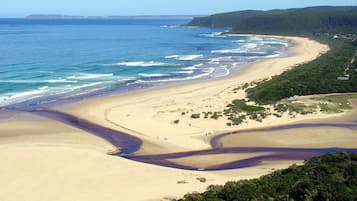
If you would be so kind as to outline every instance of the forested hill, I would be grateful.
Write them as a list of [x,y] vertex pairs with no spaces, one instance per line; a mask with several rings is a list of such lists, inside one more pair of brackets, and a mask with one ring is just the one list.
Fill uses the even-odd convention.
[[217,14],[205,17],[194,18],[188,25],[191,26],[216,27],[231,27],[231,32],[244,33],[277,34],[291,34],[298,35],[296,34],[327,33],[357,33],[357,6],[331,7],[325,6],[323,7],[313,7],[292,9],[280,10],[261,11],[249,10]]

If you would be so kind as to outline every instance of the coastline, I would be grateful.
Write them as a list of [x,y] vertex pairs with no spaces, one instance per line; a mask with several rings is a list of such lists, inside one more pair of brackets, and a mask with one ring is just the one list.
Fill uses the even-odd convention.
[[[7,172],[0,184],[4,191],[0,196],[1,200],[31,199],[36,200],[115,200],[119,199],[132,200],[159,200],[163,197],[176,197],[192,191],[201,191],[211,184],[223,184],[227,181],[259,177],[276,169],[286,168],[292,164],[302,162],[297,160],[265,161],[257,166],[232,170],[206,172],[182,170],[162,167],[136,162],[105,154],[115,149],[110,144],[99,138],[82,131],[51,120],[45,123],[41,120],[15,121],[1,123],[0,130],[4,133],[16,130],[20,133],[16,138],[7,138],[8,142],[1,136],[0,146],[2,162],[1,172]],[[198,112],[221,109],[233,99],[245,97],[244,92],[232,93],[233,89],[245,83],[264,79],[279,74],[295,65],[313,60],[329,48],[307,38],[283,37],[293,42],[294,46],[289,48],[289,56],[281,58],[273,58],[254,63],[238,73],[230,76],[200,83],[194,83],[168,88],[138,91],[130,93],[83,100],[79,103],[61,107],[65,112],[116,130],[126,132],[142,139],[144,143],[141,149],[135,154],[167,153],[208,148],[210,138],[222,132],[287,124],[309,120],[321,121],[343,116],[346,114],[316,114],[298,117],[291,119],[287,117],[266,119],[263,123],[252,122],[235,127],[226,127],[224,120],[192,119],[187,115],[181,115],[183,111]],[[261,134],[230,136],[225,139],[228,147],[233,140],[237,146],[244,142],[248,146],[266,145],[277,146],[285,145],[291,147],[328,147],[339,138],[338,131],[320,134],[331,128],[320,128],[301,135],[295,143],[293,134],[298,135],[302,131],[295,131],[285,138],[279,130],[260,139]],[[227,163],[231,160],[243,159],[253,155],[238,154],[215,156],[189,157],[177,160],[185,164],[200,161],[202,167],[225,158]],[[356,138],[349,132],[341,145],[352,148]],[[202,177],[208,181],[203,183],[196,179]],[[178,125],[171,123],[177,119],[181,120]],[[136,191],[137,187],[141,191],[140,195]],[[15,181],[12,175],[18,175]],[[58,130],[52,131],[55,126]],[[320,140],[326,138],[325,142]],[[11,181],[12,185],[7,185]]]
[[[83,101],[79,104],[64,109],[64,111],[76,116],[95,122],[110,128],[119,130],[144,139],[144,145],[141,150],[145,153],[150,153],[149,149],[155,147],[151,146],[145,147],[145,143],[151,144],[158,143],[161,151],[167,149],[167,152],[180,151],[209,148],[208,140],[209,136],[233,130],[270,126],[278,124],[285,124],[302,120],[298,118],[292,119],[288,118],[272,119],[267,119],[264,123],[251,122],[235,127],[227,127],[225,119],[214,120],[210,119],[191,119],[189,115],[181,115],[182,112],[199,113],[203,111],[210,111],[223,110],[225,106],[235,99],[245,97],[244,90],[233,94],[233,89],[247,83],[257,80],[262,80],[281,73],[295,65],[313,60],[328,49],[327,45],[323,45],[309,39],[296,37],[282,37],[292,42],[294,45],[288,49],[290,56],[279,58],[273,58],[254,63],[248,66],[236,74],[221,78],[204,82],[176,86],[168,88],[149,90],[144,90],[115,96],[102,97]],[[316,118],[320,118],[325,116],[321,114],[317,115],[300,117],[303,119]],[[177,119],[181,122],[177,125],[171,123]]]

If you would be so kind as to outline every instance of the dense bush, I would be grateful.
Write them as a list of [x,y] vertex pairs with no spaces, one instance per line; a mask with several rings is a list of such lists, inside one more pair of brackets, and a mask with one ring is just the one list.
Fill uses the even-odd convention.
[[333,39],[316,38],[316,39],[329,44],[331,50],[317,59],[311,62],[297,66],[292,69],[274,77],[270,80],[259,84],[255,87],[247,90],[249,98],[260,104],[273,103],[284,98],[291,97],[297,95],[326,94],[329,93],[357,92],[357,76],[356,72],[350,72],[350,80],[338,80],[336,77],[343,76],[346,66],[351,60],[354,54],[355,50],[354,46],[349,42]]
[[276,171],[270,175],[264,176],[258,179],[237,181],[238,182],[228,182],[223,186],[216,185],[208,187],[206,192],[202,193],[194,193],[185,195],[180,201],[264,201],[268,200],[289,201],[298,201],[302,200],[317,201],[350,201],[357,200],[357,154],[342,152],[339,152],[313,158],[305,162],[304,166],[298,166],[294,165],[284,170]]

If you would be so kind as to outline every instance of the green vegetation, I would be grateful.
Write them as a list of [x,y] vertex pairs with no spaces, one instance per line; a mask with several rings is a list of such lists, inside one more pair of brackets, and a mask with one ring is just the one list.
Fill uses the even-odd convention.
[[247,103],[243,100],[235,99],[237,100],[232,101],[232,103],[227,106],[229,108],[224,112],[233,113],[242,112],[253,113],[261,111],[265,109],[264,107],[258,106],[247,105]]
[[340,94],[328,95],[321,97],[315,99],[319,101],[320,101],[319,104],[320,110],[324,112],[331,113],[336,113],[344,111],[342,110],[347,110],[352,109],[352,107],[349,101],[349,99],[357,99],[357,94],[352,94]]
[[[230,33],[239,33],[271,34],[288,35],[296,35],[309,37],[329,45],[331,50],[317,59],[306,64],[302,64],[268,81],[260,83],[255,87],[247,90],[249,98],[259,104],[272,104],[282,99],[298,95],[305,95],[334,93],[357,92],[357,80],[356,61],[351,65],[351,61],[356,52],[357,42],[357,6],[349,6],[345,7],[314,7],[294,9],[262,11],[242,11],[218,14],[206,17],[192,19],[189,25],[215,27],[231,27]],[[334,34],[343,39],[331,39]],[[248,85],[243,86],[244,89],[250,86]]]
[[249,117],[249,119],[255,120],[260,122],[269,115],[266,108],[259,106],[252,105],[248,105],[246,101],[245,100],[235,99],[237,100],[233,100],[231,104],[227,105],[226,109],[223,111],[224,115],[228,117],[228,120],[232,121],[227,123],[228,126],[237,125],[243,123],[246,118]]
[[196,119],[200,118],[200,114],[193,114],[192,113],[191,118]]
[[303,114],[301,115],[310,114],[316,112],[317,106],[318,105],[312,105],[308,106],[302,103],[290,101],[286,101],[288,102],[279,103],[275,105],[274,106],[274,111],[278,112],[280,115],[286,112],[290,113],[288,114],[290,115]]
[[[223,113],[230,121],[226,125],[238,125],[244,122],[247,118],[258,121],[262,121],[266,117],[271,114],[277,117],[281,117],[283,113],[287,112],[292,117],[298,114],[306,114],[313,113],[319,110],[324,112],[333,113],[340,112],[347,109],[351,109],[347,99],[329,98],[332,100],[321,100],[317,103],[308,105],[295,101],[291,101],[290,97],[317,94],[357,92],[357,56],[356,52],[357,42],[357,6],[335,7],[323,7],[314,7],[294,9],[262,11],[257,11],[251,10],[217,14],[211,16],[192,19],[189,25],[195,26],[218,27],[231,27],[230,33],[245,33],[291,35],[305,36],[329,45],[330,51],[311,62],[299,65],[269,80],[265,80],[258,82],[247,83],[234,89],[232,93],[238,93],[239,90],[246,90],[250,102],[256,102],[250,105],[245,101],[241,100],[235,100],[227,106]],[[221,113],[216,113],[209,112],[204,114],[206,119],[210,115],[212,119],[217,119],[222,116]],[[256,105],[266,105],[273,104],[273,110]]]
[[[231,103],[227,105],[223,112],[202,112],[205,118],[211,118],[216,120],[222,117],[226,117],[228,119],[227,126],[236,126],[246,122],[247,119],[253,120],[261,122],[266,118],[271,115],[279,118],[286,114],[293,118],[299,115],[305,115],[315,113],[318,111],[325,113],[339,113],[353,108],[349,100],[353,99],[357,99],[357,93],[346,93],[344,94],[318,95],[311,97],[307,98],[307,97],[300,99],[297,97],[292,98],[288,100],[281,100],[273,104],[268,106],[264,105],[265,106],[257,105],[244,99],[234,99]],[[191,118],[200,118],[201,115],[198,113],[191,114]],[[238,89],[233,89],[234,91]]]
[[217,119],[221,117],[222,117],[222,113],[220,112],[214,112],[211,116],[212,119]]
[[187,25],[194,26],[217,27],[232,27],[231,32],[238,33],[251,33],[268,34],[293,35],[311,33],[357,33],[357,6],[335,7],[324,7],[315,7],[291,9],[282,10],[258,11],[253,10],[223,13],[201,18],[195,18]]
[[319,38],[320,41],[328,43],[331,49],[330,51],[313,61],[305,64],[302,64],[292,69],[274,77],[270,80],[259,84],[255,87],[247,90],[250,99],[260,104],[265,104],[274,103],[284,98],[292,97],[296,95],[304,95],[321,94],[334,93],[357,92],[357,71],[349,71],[349,80],[338,80],[336,77],[343,76],[347,65],[349,64],[355,52],[355,47],[349,42],[333,39]]
[[185,195],[180,201],[245,201],[249,200],[262,201],[270,200],[285,201],[301,201],[299,200],[314,201],[326,200],[335,201],[348,201],[357,200],[357,154],[342,152],[337,152],[313,158],[305,162],[304,166],[298,166],[294,165],[284,170],[276,171],[269,175],[264,176],[258,179],[245,180],[234,182],[227,182],[224,186],[216,185],[209,186],[206,192],[202,193],[193,193]]
[[264,11],[246,10],[248,11],[241,11],[225,13],[217,14],[211,16],[194,18],[188,25],[190,26],[217,27],[232,27],[238,23],[239,22],[247,18],[254,16],[258,14],[264,13]]

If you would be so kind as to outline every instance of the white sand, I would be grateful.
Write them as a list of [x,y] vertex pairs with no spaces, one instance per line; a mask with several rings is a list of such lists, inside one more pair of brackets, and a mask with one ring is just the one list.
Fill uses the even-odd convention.
[[[110,201],[125,200],[129,201],[158,200],[166,196],[171,197],[180,197],[190,191],[203,191],[209,184],[223,184],[228,180],[234,180],[252,178],[271,172],[271,167],[276,169],[287,167],[291,162],[276,163],[250,168],[220,172],[207,172],[187,171],[144,164],[104,154],[113,147],[103,141],[103,140],[80,131],[55,122],[48,121],[44,122],[33,121],[19,122],[16,127],[13,122],[0,123],[0,201],[17,201],[21,200],[34,201],[96,201],[101,200]],[[13,136],[14,127],[23,128]],[[208,179],[205,183],[198,181],[199,176]]]

